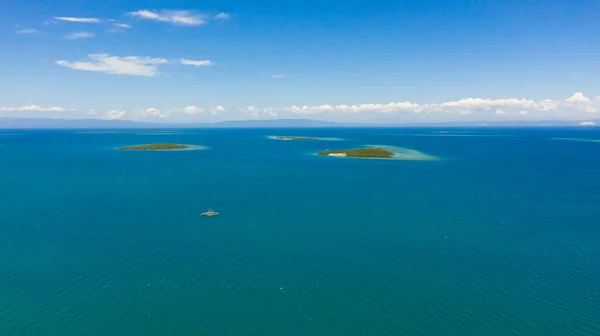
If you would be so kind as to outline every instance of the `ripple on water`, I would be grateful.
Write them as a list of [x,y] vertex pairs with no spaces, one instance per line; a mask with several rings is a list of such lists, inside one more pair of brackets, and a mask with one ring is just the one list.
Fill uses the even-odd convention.
[[416,133],[414,134],[390,134],[388,135],[400,136],[404,136],[425,137],[515,137],[514,135],[500,134],[482,134],[460,133]]
[[377,145],[371,145],[368,147],[376,147],[384,149],[394,153],[393,160],[418,161],[436,161],[441,159],[436,156],[431,155],[412,149],[397,146]]
[[154,135],[187,135],[200,134],[197,132],[191,132],[169,131],[146,131],[134,130],[136,131],[128,130],[120,130],[108,131],[102,130],[104,131],[78,131],[72,133],[79,134],[105,135],[112,134],[118,134],[139,135],[143,135],[147,136]]
[[553,140],[572,141],[581,142],[585,142],[600,143],[600,139],[581,138],[550,138]]
[[143,132],[139,133],[134,133],[134,135],[146,135],[153,136],[174,135],[191,135],[198,134],[200,133],[188,132]]

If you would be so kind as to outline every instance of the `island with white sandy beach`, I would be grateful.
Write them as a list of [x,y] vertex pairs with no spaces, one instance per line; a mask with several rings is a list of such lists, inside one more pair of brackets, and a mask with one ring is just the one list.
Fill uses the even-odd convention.
[[392,158],[395,154],[392,152],[381,148],[375,147],[370,147],[366,148],[362,148],[343,150],[328,150],[316,153],[318,154],[316,155],[325,156],[349,157],[362,158]]
[[331,150],[328,149],[317,153],[318,156],[343,157],[352,158],[383,159],[414,161],[432,161],[439,160],[438,157],[429,155],[418,151],[406,148],[393,146],[386,146],[375,145],[366,147],[353,149]]

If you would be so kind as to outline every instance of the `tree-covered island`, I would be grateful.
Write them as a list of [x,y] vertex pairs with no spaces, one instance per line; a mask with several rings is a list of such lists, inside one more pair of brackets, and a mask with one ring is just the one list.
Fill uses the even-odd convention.
[[118,150],[136,150],[140,151],[149,150],[177,150],[186,149],[190,147],[186,145],[176,144],[145,144],[147,145],[142,145],[130,146],[118,148]]
[[375,147],[370,147],[368,148],[363,148],[344,150],[328,150],[316,153],[321,156],[338,156],[343,157],[366,158],[392,158],[395,154],[392,152],[381,148]]

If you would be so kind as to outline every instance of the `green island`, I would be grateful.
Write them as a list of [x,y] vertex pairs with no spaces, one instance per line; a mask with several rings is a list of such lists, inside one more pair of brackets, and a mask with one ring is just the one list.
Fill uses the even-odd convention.
[[282,140],[286,140],[303,141],[318,140],[317,138],[305,137],[286,136],[276,136],[277,139]]
[[176,144],[145,144],[147,145],[142,145],[130,146],[118,148],[118,150],[178,150],[190,148],[186,145]]
[[344,157],[367,158],[392,158],[395,154],[392,152],[381,148],[375,147],[371,147],[369,148],[362,148],[346,150],[328,150],[316,153],[321,156],[335,156]]

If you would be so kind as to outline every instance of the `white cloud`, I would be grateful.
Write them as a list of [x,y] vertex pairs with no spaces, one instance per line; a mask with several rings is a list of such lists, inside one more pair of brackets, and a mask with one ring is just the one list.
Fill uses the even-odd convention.
[[210,66],[214,64],[212,61],[208,60],[197,60],[181,59],[180,62],[184,65],[189,65],[198,67],[203,66]]
[[39,32],[35,29],[27,28],[23,29],[20,29],[15,32],[18,34],[35,34]]
[[348,105],[344,104],[336,105],[329,105],[329,104],[314,106],[294,106],[282,109],[282,110],[296,114],[313,114],[336,113],[352,114],[367,113],[373,113],[371,112],[386,114],[397,112],[407,111],[419,113],[421,112],[420,105],[408,102],[392,102],[387,104],[380,104],[376,103],[355,105]]
[[48,112],[60,112],[67,111],[65,108],[52,106],[53,107],[41,107],[37,105],[24,105],[26,106],[14,107],[0,107],[0,112],[5,111],[29,111]]
[[205,16],[192,11],[180,10],[163,10],[157,11],[141,10],[137,10],[139,11],[126,13],[127,15],[135,17],[140,19],[171,23],[171,24],[192,26],[197,25],[202,25],[206,23]]
[[164,119],[168,118],[177,119],[181,119],[181,116],[188,117],[196,117],[202,115],[206,112],[206,109],[191,105],[181,108],[174,108],[170,109],[162,110],[155,108],[148,108],[136,110],[134,111],[134,115],[141,119]]
[[274,74],[276,75],[272,75],[272,78],[276,79],[280,79],[285,77],[284,75]]
[[[489,109],[501,107],[518,107],[522,109],[533,108],[537,107],[538,105],[535,101],[531,100],[511,98],[507,99],[493,99],[495,100],[476,98],[467,98],[456,101],[447,102],[443,103],[438,106],[435,104],[429,105],[432,106],[440,107],[443,109]],[[547,107],[551,109],[553,107],[549,106]]]
[[596,126],[596,123],[594,122],[588,121],[584,121],[586,122],[582,122],[581,121],[580,126]]
[[229,13],[221,12],[217,14],[214,17],[215,20],[226,20],[230,18],[232,16]]
[[439,103],[421,104],[409,102],[393,102],[385,104],[377,103],[350,105],[344,104],[332,105],[328,104],[309,106],[295,106],[279,108],[263,108],[252,106],[240,110],[251,117],[269,117],[275,115],[299,116],[305,115],[317,118],[355,120],[380,119],[385,116],[396,116],[396,119],[425,120],[479,120],[487,118],[494,120],[500,118],[507,120],[511,119],[525,119],[529,120],[544,119],[570,119],[585,118],[585,114],[596,113],[600,105],[600,100],[593,101],[578,93],[565,100],[535,100],[512,98],[500,99],[467,98],[454,101]]
[[184,113],[189,116],[195,116],[204,113],[204,109],[196,107],[197,106],[188,106],[184,108],[183,109],[183,113]]
[[278,116],[281,110],[280,109],[270,108],[259,108],[252,106],[248,106],[248,107],[240,109],[241,112],[248,115],[253,118],[273,118]]
[[253,106],[249,106],[244,109],[241,110],[243,111],[252,117],[258,117],[260,113],[260,110]]
[[135,111],[135,114],[143,118],[149,118],[153,119],[160,118],[165,118],[168,116],[168,112],[164,112],[156,108],[145,108],[147,109],[143,109]]
[[278,115],[278,111],[272,108],[267,108],[263,110],[263,114],[264,113],[271,117],[277,117]]
[[210,114],[214,116],[219,115],[221,113],[226,112],[226,108],[220,105],[218,106],[210,109]]
[[596,113],[598,110],[595,108],[591,106],[587,105],[588,106],[584,106],[583,105],[582,110],[588,113]]
[[587,97],[581,92],[577,92],[566,100],[572,107],[585,112],[590,113],[596,113],[597,109],[592,106],[591,105],[592,100]]
[[63,60],[56,61],[56,64],[77,70],[104,72],[110,74],[145,76],[154,76],[158,73],[157,66],[161,64],[169,63],[169,61],[163,58],[157,58],[133,56],[120,57],[116,56],[111,56],[107,54],[89,54],[88,56],[90,60],[86,62],[71,62]]
[[120,110],[113,110],[106,112],[106,114],[104,115],[104,119],[113,120],[118,120],[123,119],[126,114],[126,111]]
[[73,39],[90,38],[94,37],[94,34],[90,32],[80,31],[82,32],[73,32],[65,35],[64,37],[67,39]]
[[132,27],[128,24],[120,23],[113,23],[113,27],[114,26],[118,28],[129,29]]
[[99,23],[102,21],[96,18],[89,18],[71,17],[54,17],[54,19],[64,21],[82,23]]
[[572,103],[589,103],[590,101],[590,99],[586,97],[585,96],[582,92],[577,92],[570,97],[566,99],[567,102]]

